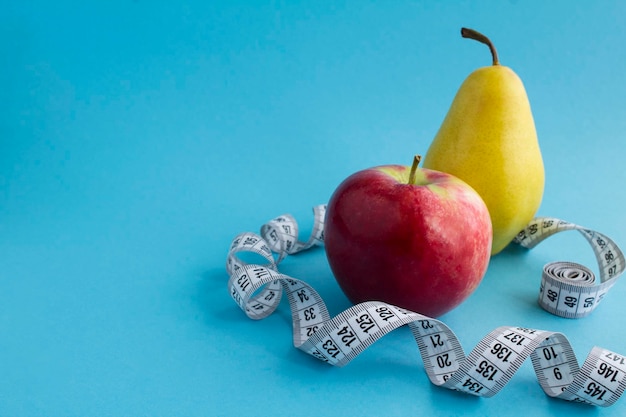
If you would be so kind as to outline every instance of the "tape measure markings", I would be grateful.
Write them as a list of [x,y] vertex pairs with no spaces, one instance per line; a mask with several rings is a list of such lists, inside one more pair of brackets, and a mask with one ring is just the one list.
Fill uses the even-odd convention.
[[[539,383],[546,394],[552,397],[594,405],[609,406],[619,398],[626,388],[626,361],[624,357],[606,349],[594,347],[581,368],[567,338],[562,333],[504,325],[492,331],[466,356],[455,334],[441,321],[381,301],[368,301],[351,307],[332,318],[323,300],[317,291],[305,282],[278,272],[278,265],[287,256],[323,243],[324,205],[314,208],[314,228],[307,242],[298,241],[298,226],[293,216],[283,215],[262,226],[260,235],[248,232],[236,236],[229,250],[226,266],[229,276],[229,293],[249,318],[257,320],[268,317],[278,306],[285,292],[292,315],[294,346],[324,362],[334,366],[344,366],[375,342],[398,327],[408,325],[416,342],[430,381],[435,385],[477,396],[490,397],[498,393],[509,381],[526,359],[530,357]],[[516,237],[516,242],[530,249],[551,235],[566,230],[579,230],[591,244],[601,269],[601,284],[596,286],[592,271],[571,263],[544,267],[539,303],[547,299],[546,305],[557,314],[574,317],[590,314],[624,269],[624,255],[614,242],[604,235],[558,219],[537,218]],[[265,264],[249,264],[240,259],[237,254],[252,253],[265,258]],[[578,303],[582,296],[593,299],[592,303]]]
[[570,230],[576,230],[588,241],[594,253],[597,262],[600,275],[597,285],[595,274],[588,268],[575,262],[553,262],[545,265],[543,270],[539,294],[539,303],[541,307],[556,315],[569,318],[579,318],[587,316],[597,307],[625,269],[626,263],[624,255],[615,242],[604,234],[559,219],[548,217],[536,217],[515,237],[514,242],[529,249],[534,247],[549,237],[557,233]]

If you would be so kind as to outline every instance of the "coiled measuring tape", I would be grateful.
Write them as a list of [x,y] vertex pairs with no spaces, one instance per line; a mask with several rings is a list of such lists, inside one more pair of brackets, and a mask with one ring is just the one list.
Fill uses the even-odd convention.
[[531,249],[550,236],[563,231],[575,230],[581,233],[590,244],[596,257],[600,274],[600,283],[596,283],[596,278],[593,272],[583,265],[572,262],[553,262],[544,266],[539,295],[539,303],[542,308],[556,315],[571,318],[579,318],[588,315],[597,307],[625,269],[625,259],[624,255],[615,242],[608,237],[598,232],[556,218],[540,217],[532,220],[527,227],[516,236],[514,242],[526,248]]
[[[562,333],[519,327],[499,327],[491,332],[466,356],[455,334],[443,322],[384,302],[372,301],[357,304],[332,318],[321,296],[309,284],[278,272],[278,265],[284,257],[323,243],[325,205],[314,207],[314,226],[309,241],[303,242],[298,239],[298,224],[292,216],[284,215],[276,218],[261,227],[261,234],[246,232],[235,237],[228,253],[226,266],[229,277],[228,286],[231,296],[249,318],[257,320],[267,317],[277,308],[283,295],[287,295],[292,317],[294,346],[324,362],[336,366],[344,366],[376,341],[400,326],[408,325],[416,341],[429,379],[434,385],[482,397],[491,397],[504,387],[526,359],[530,357],[539,383],[546,394],[551,397],[600,406],[610,406],[618,400],[626,388],[626,357],[603,348],[593,347],[581,368],[567,338]],[[591,308],[584,300],[594,296],[594,302],[586,301],[595,307],[624,269],[624,256],[614,242],[603,235],[557,219],[536,219],[517,237],[516,242],[530,248],[554,233],[566,230],[578,230],[591,242],[599,262],[603,259],[600,285],[591,292],[586,278],[582,281],[585,289],[573,288],[579,285],[548,277],[542,285],[540,301],[547,297],[549,306],[556,312],[574,313],[572,317],[588,314]],[[253,264],[242,261],[237,255],[248,252],[265,258],[265,264]],[[555,274],[578,283],[580,273],[574,268],[555,268],[564,272]],[[569,296],[583,301],[582,309],[563,304],[572,300]],[[556,300],[549,294],[550,290],[557,291]],[[544,272],[544,276],[551,277],[551,272]]]

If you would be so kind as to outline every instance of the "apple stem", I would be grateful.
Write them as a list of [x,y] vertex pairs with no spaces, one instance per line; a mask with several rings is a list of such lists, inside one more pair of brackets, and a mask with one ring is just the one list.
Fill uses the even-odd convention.
[[492,65],[496,66],[499,65],[499,61],[497,52],[495,47],[488,37],[472,29],[466,28],[462,28],[461,33],[462,37],[472,39],[480,42],[487,45],[491,51],[492,59]]
[[408,184],[413,185],[415,185],[416,179],[416,172],[419,164],[421,160],[421,155],[415,155],[413,161],[410,172],[408,182]]

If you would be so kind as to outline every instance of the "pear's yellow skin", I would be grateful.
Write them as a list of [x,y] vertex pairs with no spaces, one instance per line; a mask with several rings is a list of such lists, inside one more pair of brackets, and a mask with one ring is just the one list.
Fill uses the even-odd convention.
[[508,67],[497,64],[477,69],[467,77],[459,89],[447,114],[424,159],[423,167],[453,174],[466,182],[476,190],[488,207],[493,227],[492,255],[497,254],[531,221],[540,206],[543,195],[545,178],[543,162],[538,142],[534,121],[526,91],[520,78]]

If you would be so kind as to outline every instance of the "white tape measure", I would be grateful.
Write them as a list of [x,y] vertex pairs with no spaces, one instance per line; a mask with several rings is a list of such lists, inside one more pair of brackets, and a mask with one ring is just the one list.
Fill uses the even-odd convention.
[[[344,366],[381,337],[403,325],[408,325],[417,343],[430,381],[435,385],[483,397],[491,397],[504,387],[526,359],[530,357],[539,382],[545,393],[551,397],[600,406],[610,406],[618,400],[626,388],[626,357],[594,346],[581,368],[566,336],[561,333],[517,327],[500,327],[492,331],[466,356],[455,334],[441,321],[379,301],[371,301],[358,304],[331,318],[324,301],[314,289],[304,282],[278,272],[278,264],[286,256],[322,243],[325,206],[318,206],[314,208],[315,221],[311,237],[305,242],[298,240],[298,226],[293,216],[283,215],[262,226],[260,235],[253,233],[242,233],[233,240],[227,257],[228,285],[230,294],[250,319],[262,319],[271,314],[278,306],[283,294],[287,294],[293,321],[293,342],[297,348],[331,365]],[[517,238],[516,242],[530,248],[552,234],[565,230],[579,230],[592,244],[602,271],[600,285],[591,287],[587,268],[565,266],[547,267],[539,301],[557,313],[576,318],[590,313],[624,269],[624,256],[615,243],[603,235],[558,219],[535,219]],[[267,261],[263,264],[247,264],[237,256],[244,252],[260,255]],[[551,269],[556,269],[561,278],[553,278]],[[549,290],[557,293],[555,300]]]
[[596,278],[593,272],[585,266],[571,262],[555,262],[547,264],[543,271],[539,295],[539,304],[548,311],[559,316],[571,318],[579,318],[590,314],[600,303],[606,294],[624,271],[626,263],[624,255],[614,241],[602,234],[565,221],[553,218],[541,217],[530,222],[528,226],[517,235],[513,241],[529,249],[534,247],[547,238],[557,233],[572,230],[578,230],[590,244],[596,257],[600,274],[600,282],[596,284]]

